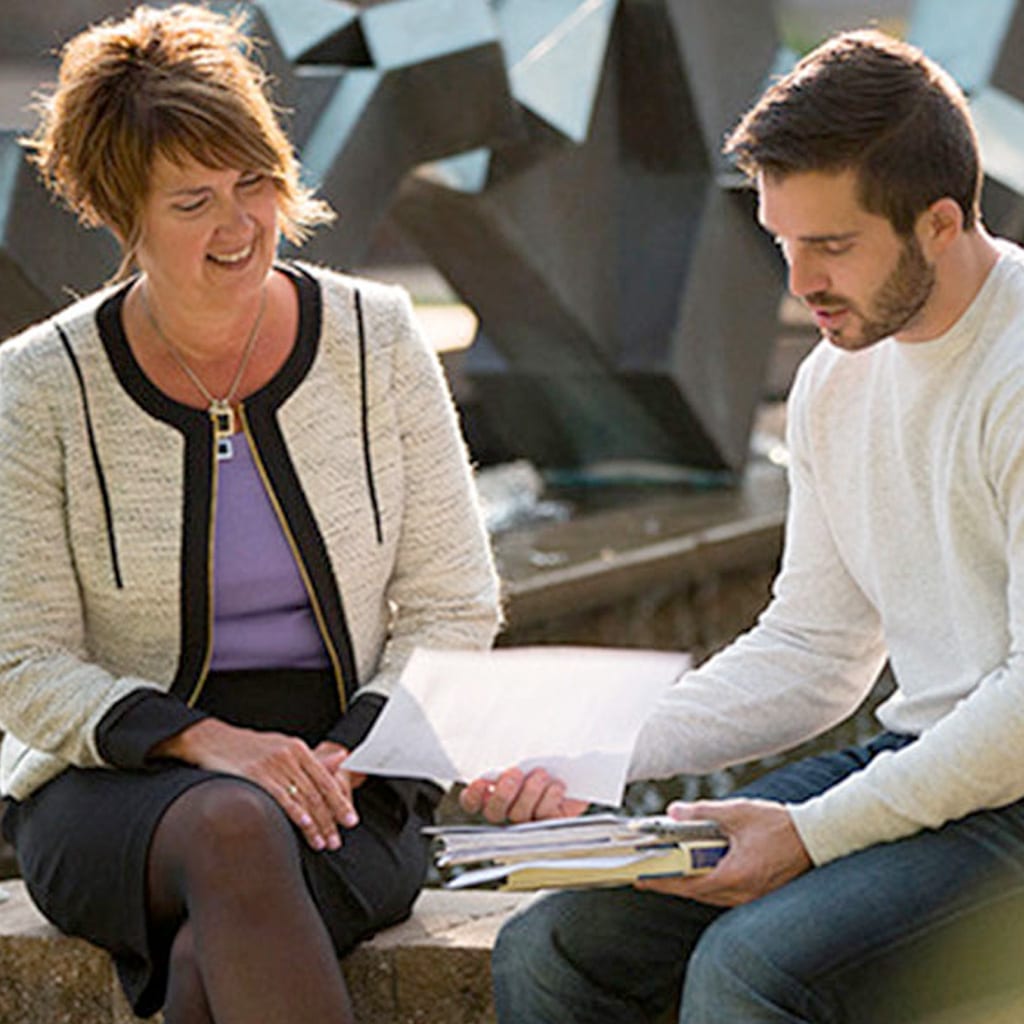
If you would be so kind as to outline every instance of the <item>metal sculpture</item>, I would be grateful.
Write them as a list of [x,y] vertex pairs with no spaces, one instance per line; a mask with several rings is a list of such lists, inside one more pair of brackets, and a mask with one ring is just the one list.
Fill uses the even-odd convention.
[[996,233],[1024,243],[1024,69],[1020,58],[1024,48],[1024,5],[1016,0],[983,0],[971,5],[958,4],[954,0],[917,0],[907,36],[947,68],[969,95],[986,173],[982,204],[987,226]]
[[[465,359],[464,415],[479,459],[526,457],[540,466],[586,466],[615,459],[642,459],[733,471],[740,470],[776,327],[781,265],[751,216],[751,195],[721,161],[720,139],[785,58],[777,45],[772,7],[761,0],[732,0],[728,5],[679,0],[379,0],[371,5],[332,0],[262,0],[247,5],[253,33],[268,41],[266,60],[307,174],[341,215],[337,225],[314,238],[303,255],[341,266],[356,266],[388,213],[420,246],[480,318],[480,334]],[[939,25],[960,10],[955,0],[928,0],[916,6],[910,36],[952,68],[971,92],[988,168],[985,208],[992,227],[1019,238],[1024,232],[1024,77],[1012,56],[1024,34],[1024,7],[1016,0],[987,0],[990,16],[969,18],[951,54]],[[117,263],[113,243],[100,232],[81,232],[37,185],[10,132],[0,126],[0,332],[7,334],[103,281]],[[111,0],[6,0],[7,43],[33,56],[50,50],[57,18],[63,35],[111,12]]]
[[737,187],[719,153],[721,138],[762,86],[777,56],[772,10],[756,0],[723,5],[602,0],[545,3],[543,19],[534,0],[505,0],[494,5],[510,63],[513,94],[522,111],[524,138],[421,170],[403,182],[394,215],[481,318],[481,331],[463,366],[476,395],[470,435],[497,457],[524,455],[540,466],[586,465],[620,459],[642,459],[729,470],[741,468],[776,324],[781,285],[778,259],[755,225],[748,195]]
[[114,241],[102,232],[81,232],[72,216],[52,201],[24,158],[16,130],[0,130],[0,338],[6,337],[22,327],[48,315],[74,298],[91,290],[116,269],[118,261]]

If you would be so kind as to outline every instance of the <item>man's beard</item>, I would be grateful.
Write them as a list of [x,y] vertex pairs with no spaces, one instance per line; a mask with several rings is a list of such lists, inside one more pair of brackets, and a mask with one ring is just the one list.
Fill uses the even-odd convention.
[[832,343],[845,350],[857,350],[866,348],[905,329],[919,314],[931,296],[935,283],[935,269],[925,259],[916,237],[911,234],[904,243],[896,266],[871,299],[869,311],[865,313],[844,298],[824,293],[817,293],[806,298],[807,305],[814,307],[846,307],[853,315],[854,327],[859,320],[860,332],[855,336],[844,336],[843,329],[824,332]]

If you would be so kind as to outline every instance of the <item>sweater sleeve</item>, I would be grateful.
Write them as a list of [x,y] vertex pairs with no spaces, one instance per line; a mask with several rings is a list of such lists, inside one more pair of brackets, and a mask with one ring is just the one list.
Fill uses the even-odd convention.
[[401,523],[394,566],[385,590],[392,613],[391,627],[373,676],[363,681],[363,689],[387,695],[415,648],[487,648],[491,644],[500,622],[497,578],[464,443],[441,366],[418,330],[407,294],[399,289],[388,289],[400,305],[399,325],[392,351],[394,403],[398,418],[404,488]]
[[631,778],[667,777],[679,773],[705,773],[729,765],[786,750],[844,720],[866,696],[886,660],[882,632],[876,611],[845,568],[816,495],[806,436],[807,366],[805,362],[794,385],[789,407],[790,493],[784,554],[771,601],[755,627],[694,671],[687,673],[667,692],[640,733],[629,773]]
[[96,728],[107,711],[131,693],[156,684],[114,675],[89,659],[83,613],[67,522],[68,501],[64,455],[58,424],[62,415],[70,419],[69,429],[85,429],[69,364],[58,345],[51,343],[52,324],[44,324],[5,344],[0,351],[0,577],[0,727],[31,748],[58,756],[71,764],[90,767],[107,763],[96,743]]
[[895,840],[955,820],[982,809],[1000,807],[1024,798],[1024,764],[1019,756],[1024,735],[1024,445],[1024,381],[1004,380],[987,413],[982,456],[989,485],[995,494],[1005,526],[1007,578],[1006,597],[1008,631],[1006,657],[1001,663],[980,668],[977,684],[953,709],[909,746],[877,757],[864,769],[818,797],[790,808],[796,826],[814,861],[820,864],[876,843]]

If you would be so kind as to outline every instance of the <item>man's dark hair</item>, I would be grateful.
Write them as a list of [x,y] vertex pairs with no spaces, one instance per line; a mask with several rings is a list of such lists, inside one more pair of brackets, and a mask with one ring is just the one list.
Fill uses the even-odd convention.
[[748,176],[784,177],[799,172],[854,170],[858,175],[860,203],[867,211],[887,217],[898,234],[909,235],[919,215],[937,200],[949,196],[962,207],[965,229],[971,229],[977,221],[982,181],[977,139],[963,94],[949,74],[914,47],[871,29],[837,35],[804,57],[789,74],[772,85],[727,138],[724,150]]

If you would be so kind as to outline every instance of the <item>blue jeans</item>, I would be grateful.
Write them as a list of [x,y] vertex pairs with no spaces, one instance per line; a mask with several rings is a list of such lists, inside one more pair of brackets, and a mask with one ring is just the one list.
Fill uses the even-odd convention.
[[[985,811],[894,843],[879,845],[819,867],[752,903],[728,910],[630,888],[558,892],[535,901],[503,927],[494,951],[493,970],[498,1020],[504,1024],[644,1024],[677,1018],[683,1024],[882,1024],[924,1021],[932,1012],[955,1010],[942,1020],[979,1024],[978,1003],[1024,992],[1024,805],[1023,801],[995,811]],[[743,789],[742,796],[797,802],[828,788],[884,751],[906,745],[911,739],[886,733],[868,744],[786,766]]]

